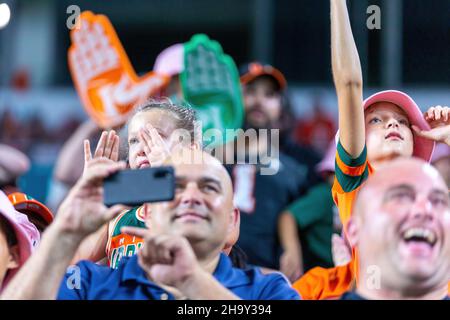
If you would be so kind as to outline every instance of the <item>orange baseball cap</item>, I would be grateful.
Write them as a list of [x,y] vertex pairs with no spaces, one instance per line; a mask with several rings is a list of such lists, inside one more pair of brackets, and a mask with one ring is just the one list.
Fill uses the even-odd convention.
[[246,84],[254,80],[259,77],[264,75],[272,77],[276,81],[279,86],[280,90],[284,90],[286,88],[287,84],[286,78],[284,76],[281,71],[268,64],[262,64],[258,62],[254,62],[244,65],[240,69],[240,78],[241,84]]
[[54,217],[52,213],[45,205],[29,196],[24,193],[19,192],[15,192],[8,195],[9,200],[13,205],[16,210],[20,212],[25,211],[34,213],[39,216],[49,225],[53,221]]

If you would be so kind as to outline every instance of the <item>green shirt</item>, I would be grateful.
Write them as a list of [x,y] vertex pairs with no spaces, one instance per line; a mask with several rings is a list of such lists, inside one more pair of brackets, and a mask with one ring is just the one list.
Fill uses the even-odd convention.
[[331,193],[331,186],[324,182],[315,186],[304,196],[293,203],[288,207],[288,211],[293,215],[298,225],[303,257],[304,269],[306,271],[314,267],[319,266],[327,268],[333,266],[331,247],[331,240],[333,229],[334,204]]

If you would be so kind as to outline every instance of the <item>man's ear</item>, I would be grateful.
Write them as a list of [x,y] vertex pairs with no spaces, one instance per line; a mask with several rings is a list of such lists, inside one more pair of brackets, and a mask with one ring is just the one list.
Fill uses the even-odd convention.
[[223,250],[228,256],[231,251],[231,249],[237,241],[239,237],[240,229],[240,213],[239,209],[235,208],[233,208],[233,209],[230,213],[230,218],[227,233],[226,241]]
[[145,222],[146,226],[150,229],[151,215],[151,209],[152,205],[149,203],[145,203],[142,209]]
[[239,237],[240,229],[240,212],[238,208],[234,208],[231,212],[230,223],[229,222],[228,233],[228,239],[227,243],[234,245],[237,241]]
[[234,220],[235,229],[239,230],[240,228],[240,210],[238,208],[234,208],[233,210],[233,214]]
[[8,269],[14,269],[19,267],[20,261],[20,252],[19,247],[18,245],[14,245],[9,248],[9,254],[7,266]]
[[349,243],[351,247],[353,247],[357,246],[359,242],[360,227],[360,218],[356,217],[351,217],[347,224],[346,229],[346,236]]

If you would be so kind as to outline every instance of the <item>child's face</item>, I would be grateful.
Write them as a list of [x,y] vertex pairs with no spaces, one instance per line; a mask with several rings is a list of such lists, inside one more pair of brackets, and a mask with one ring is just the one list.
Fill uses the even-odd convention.
[[176,120],[171,113],[160,109],[155,109],[137,113],[129,123],[128,135],[129,157],[129,164],[131,169],[139,169],[147,166],[151,166],[144,151],[140,140],[139,131],[140,130],[145,128],[147,124],[151,124],[158,132],[161,137],[170,149],[170,139],[171,135],[176,128]]
[[368,157],[369,161],[374,161],[383,159],[387,159],[399,156],[412,156],[413,152],[413,135],[410,126],[409,120],[405,112],[397,106],[391,103],[385,102],[381,102],[373,104],[365,112],[366,143],[368,152]]

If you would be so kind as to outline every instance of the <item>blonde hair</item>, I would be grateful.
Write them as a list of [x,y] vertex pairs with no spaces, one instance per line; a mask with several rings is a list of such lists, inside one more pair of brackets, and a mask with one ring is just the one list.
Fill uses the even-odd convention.
[[122,129],[120,134],[122,143],[120,150],[122,150],[120,158],[128,161],[128,156],[129,152],[128,145],[128,129],[129,125],[135,116],[140,113],[158,109],[166,111],[172,115],[177,129],[185,129],[190,134],[191,141],[195,141],[195,128],[194,124],[196,119],[196,112],[187,102],[173,103],[169,98],[163,97],[165,98],[151,98],[136,106],[134,113],[129,118],[125,125]]

